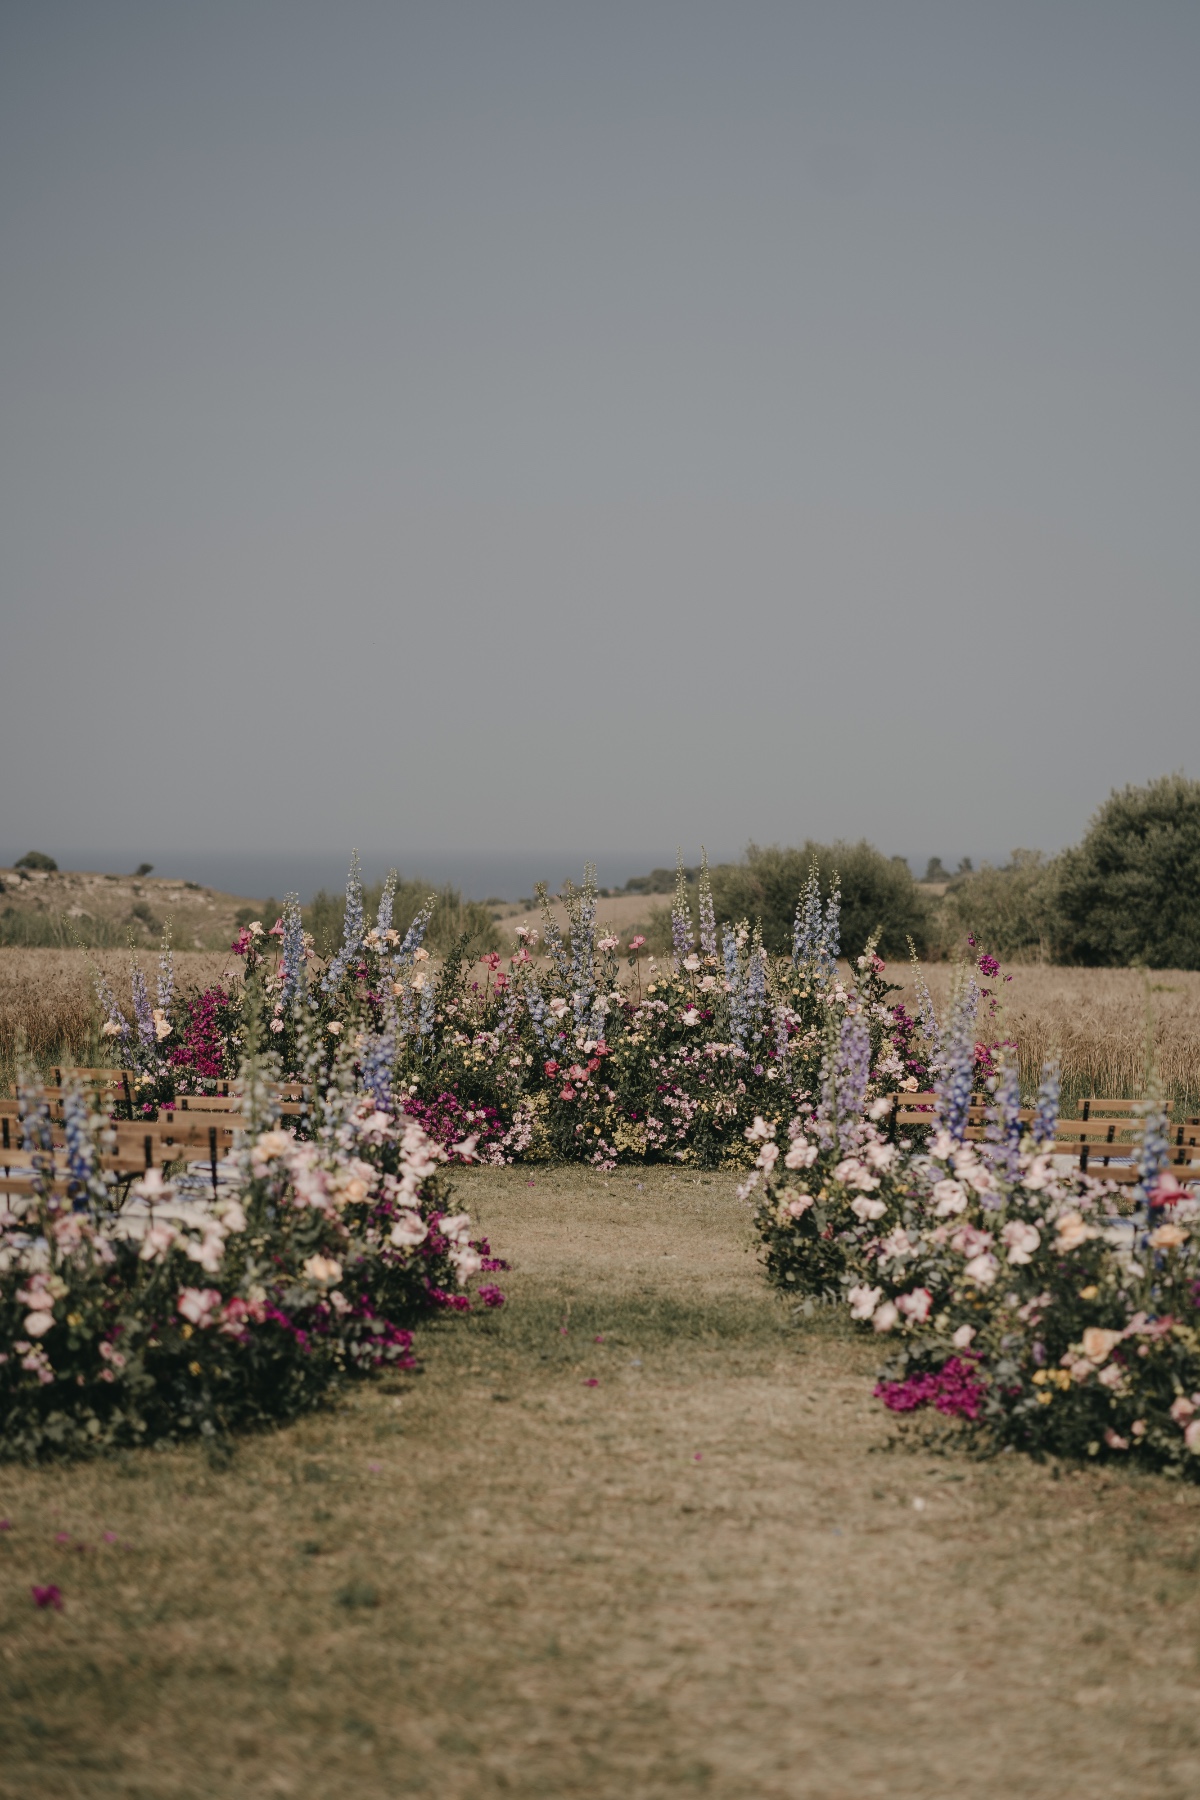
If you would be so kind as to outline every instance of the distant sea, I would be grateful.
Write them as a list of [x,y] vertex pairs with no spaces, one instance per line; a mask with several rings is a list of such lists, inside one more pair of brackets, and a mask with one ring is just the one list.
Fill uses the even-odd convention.
[[[317,890],[341,891],[345,884],[349,854],[300,851],[296,853],[136,849],[114,851],[61,846],[46,842],[35,846],[55,858],[60,868],[129,874],[143,862],[152,863],[154,875],[192,882],[250,899],[281,898],[294,890],[306,904]],[[405,878],[421,878],[435,887],[450,883],[470,899],[515,901],[532,895],[535,883],[543,879],[553,893],[568,878],[580,882],[587,853],[558,850],[517,852],[427,851],[360,853],[365,882],[382,879],[392,866]],[[674,848],[657,853],[621,851],[592,854],[600,887],[616,888],[654,868],[674,866]],[[0,867],[9,867],[30,845],[0,851]],[[742,852],[728,849],[710,856],[710,861],[736,860]]]

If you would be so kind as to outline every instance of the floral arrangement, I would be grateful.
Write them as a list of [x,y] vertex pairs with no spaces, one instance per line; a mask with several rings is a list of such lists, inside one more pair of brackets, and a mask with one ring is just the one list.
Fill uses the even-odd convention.
[[[233,1183],[207,1202],[152,1170],[119,1200],[101,1171],[97,1125],[78,1089],[66,1095],[67,1197],[48,1178],[37,1179],[32,1199],[10,1199],[0,1211],[0,1441],[11,1458],[219,1433],[293,1416],[318,1404],[336,1383],[385,1366],[412,1368],[412,1324],[432,1309],[467,1310],[471,1280],[504,1268],[450,1203],[444,1172],[449,1155],[414,1122],[377,1106],[373,1097],[334,1083],[312,1113],[307,1141],[279,1127],[261,1065],[252,1059],[243,1071],[250,1118]],[[27,1145],[52,1164],[36,1083],[27,1073],[20,1084]],[[502,1291],[487,1281],[476,1292],[482,1305],[502,1305]],[[455,1146],[460,1161],[473,1153],[470,1139]]]
[[747,923],[717,928],[706,870],[701,878],[698,939],[693,928],[682,870],[672,913],[674,950],[663,962],[647,956],[640,936],[626,945],[598,926],[594,874],[565,892],[569,930],[560,932],[543,888],[543,928],[520,931],[513,955],[484,957],[482,982],[457,955],[436,966],[422,941],[433,902],[402,936],[390,926],[394,877],[386,884],[374,924],[367,924],[356,858],[348,880],[343,944],[324,967],[315,956],[293,895],[276,924],[249,923],[233,946],[247,971],[238,1005],[224,989],[159,1007],[166,1029],[136,999],[132,1023],[105,993],[114,1043],[146,1070],[143,1105],[167,1105],[175,1093],[236,1069],[251,999],[284,1074],[320,1088],[349,1048],[358,1079],[383,1102],[395,1098],[446,1147],[469,1132],[489,1163],[555,1157],[610,1168],[621,1162],[655,1160],[742,1167],[752,1159],[744,1133],[756,1116],[782,1121],[817,1095],[829,1043],[847,1018],[862,1020],[873,1091],[888,1092],[924,1079],[917,1022],[888,1000],[883,963],[869,947],[849,983],[838,976],[839,912],[837,890],[823,906],[815,868],[799,900],[792,957],[771,958]]
[[[1059,1100],[1057,1071],[1047,1066],[1031,1122],[1022,1123],[1015,1066],[999,1045],[984,1059],[977,1054],[974,1001],[965,984],[933,1037],[936,1105],[930,1133],[882,1137],[891,1099],[873,1095],[850,1025],[828,1065],[820,1104],[790,1121],[784,1141],[763,1125],[757,1168],[743,1191],[753,1194],[769,1275],[811,1305],[819,1298],[844,1301],[852,1319],[887,1343],[891,1353],[874,1392],[890,1412],[937,1434],[951,1429],[981,1445],[1072,1456],[1117,1456],[1200,1477],[1200,1199],[1169,1175],[1165,1114],[1155,1100],[1147,1103],[1137,1187],[1127,1190],[1058,1167],[1052,1151]],[[981,1092],[987,1098],[985,1135],[977,1142],[966,1139],[969,1101]],[[840,1098],[848,1090],[865,1101],[860,1117]]]

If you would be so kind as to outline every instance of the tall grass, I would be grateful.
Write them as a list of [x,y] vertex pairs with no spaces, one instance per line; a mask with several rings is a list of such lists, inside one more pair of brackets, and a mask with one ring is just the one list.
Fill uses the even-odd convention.
[[[490,908],[484,903],[463,899],[460,891],[447,884],[439,889],[418,879],[401,881],[397,887],[393,909],[393,926],[404,933],[432,894],[436,900],[425,942],[438,955],[448,954],[464,933],[470,934],[470,950],[474,956],[501,948],[501,941]],[[305,929],[312,933],[318,953],[327,954],[341,944],[345,906],[344,894],[330,894],[322,888],[303,911]],[[382,882],[363,888],[364,910],[368,922],[373,922],[383,890]]]
[[[1086,1096],[1136,1098],[1145,1092],[1148,1044],[1166,1094],[1177,1109],[1196,1110],[1200,1103],[1200,973],[1187,971],[1142,972],[1133,970],[1063,968],[1044,965],[1012,965],[1012,981],[998,984],[1003,1006],[999,1018],[988,1025],[986,1035],[1017,1040],[1023,1088],[1035,1087],[1044,1058],[1059,1057],[1067,1102]],[[948,996],[954,971],[945,963],[926,970],[930,992],[940,1008]],[[908,986],[902,996],[911,1009],[915,997]]]
[[[23,1035],[31,1055],[43,1066],[60,1060],[91,1064],[106,1061],[98,1034],[101,1021],[91,973],[93,964],[101,969],[120,999],[128,1002],[129,957],[104,950],[93,958],[78,949],[60,950],[37,947],[29,949],[8,948],[0,951],[0,1076],[10,1079],[19,1035]],[[184,952],[175,954],[177,980],[181,987],[203,986],[217,980],[230,964],[229,956],[210,952]]]

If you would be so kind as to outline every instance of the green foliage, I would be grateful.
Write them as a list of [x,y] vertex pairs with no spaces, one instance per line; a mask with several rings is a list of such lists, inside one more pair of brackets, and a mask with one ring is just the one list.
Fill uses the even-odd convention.
[[[425,942],[436,955],[447,956],[462,937],[466,936],[473,956],[500,949],[499,932],[486,904],[463,899],[460,891],[449,885],[437,890],[418,879],[399,882],[396,887],[392,922],[397,931],[405,932],[433,892],[436,901]],[[342,941],[345,907],[344,894],[331,895],[322,888],[303,911],[304,928],[312,934],[317,951],[324,955],[336,950]],[[373,922],[383,890],[383,882],[363,889],[364,912],[368,923]]]
[[22,869],[45,872],[55,872],[58,868],[57,861],[45,853],[34,850],[23,855],[13,866],[18,870]]
[[1010,959],[1029,961],[1052,961],[1060,934],[1057,910],[1058,865],[1036,850],[1013,850],[1010,862],[998,868],[986,863],[978,872],[964,874],[953,882],[941,905],[941,920],[948,947],[959,944],[967,933],[975,935],[992,953]]
[[1062,855],[1057,902],[1064,949],[1071,960],[1092,966],[1144,964],[1154,968],[1200,969],[1200,782],[1172,774],[1143,787],[1129,786],[1113,793],[1095,815],[1081,846]]
[[0,948],[76,948],[82,941],[90,948],[120,948],[127,942],[128,928],[118,922],[102,918],[72,919],[61,913],[36,908],[7,905],[0,909]]
[[796,902],[814,858],[819,865],[822,898],[827,900],[836,872],[841,888],[841,939],[843,954],[856,957],[874,931],[880,931],[879,952],[891,960],[906,955],[906,938],[911,937],[922,954],[928,947],[932,920],[927,900],[918,889],[904,858],[888,858],[864,840],[854,844],[838,842],[826,847],[807,840],[802,847],[749,846],[742,863],[720,865],[712,870],[712,885],[718,921],[744,919],[761,920],[764,946],[774,954],[791,953]]
[[[648,894],[669,894],[674,892],[676,880],[676,869],[656,868],[647,875],[630,878],[625,885],[624,892]],[[689,885],[695,885],[699,876],[699,868],[686,868],[683,873]]]

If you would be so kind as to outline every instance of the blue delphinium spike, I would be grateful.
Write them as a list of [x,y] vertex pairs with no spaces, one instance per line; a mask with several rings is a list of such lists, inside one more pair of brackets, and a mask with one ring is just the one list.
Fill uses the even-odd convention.
[[164,933],[159,959],[157,983],[157,999],[159,1009],[165,1013],[169,1011],[173,999],[174,989],[174,973],[173,956],[168,929]]
[[534,1034],[540,1046],[545,1049],[547,1045],[546,1004],[535,978],[530,972],[526,978],[524,989],[526,1004]]
[[718,943],[714,904],[706,852],[702,848],[702,862],[699,889],[700,946],[703,956],[715,958],[718,954]]
[[377,911],[376,927],[381,937],[392,927],[394,901],[398,877],[397,870],[391,869],[388,873],[382,892]]
[[379,1111],[390,1112],[393,1108],[393,1082],[396,1048],[394,1033],[386,1028],[382,1032],[372,1035],[367,1041],[364,1052],[360,1055],[361,1080],[363,1089],[371,1094]]
[[824,981],[831,981],[835,975],[837,959],[840,952],[840,885],[836,871],[822,922],[818,955],[818,963]]
[[588,863],[585,867],[583,886],[576,915],[572,923],[572,952],[571,985],[575,1023],[578,1028],[585,1023],[595,985],[595,927],[596,905],[595,866]]
[[674,963],[677,972],[681,970],[684,961],[693,951],[692,926],[681,850],[677,857],[676,887],[672,907],[672,943]]
[[1008,1185],[1015,1182],[1019,1172],[1018,1160],[1021,1138],[1019,1074],[1015,1061],[1006,1057],[997,1076],[992,1104],[988,1107],[985,1133],[988,1160]]
[[962,984],[952,1000],[948,1025],[943,1037],[942,1056],[934,1088],[936,1098],[935,1115],[939,1126],[947,1131],[955,1143],[962,1143],[968,1121],[975,1068],[975,1025],[979,999],[978,987],[972,975]]
[[814,860],[798,900],[793,929],[793,962],[796,967],[811,962],[817,957],[822,937],[822,914],[819,885],[819,869]]
[[428,1037],[433,1029],[436,1000],[436,985],[433,978],[429,975],[421,989],[418,1019],[418,1032],[421,1037]]
[[745,1054],[749,1022],[746,986],[742,965],[742,950],[744,943],[744,927],[737,929],[727,925],[723,928],[722,943],[730,1021],[731,1041]]
[[436,905],[436,896],[430,896],[423,907],[416,915],[397,949],[392,961],[395,968],[399,970],[411,966],[417,950],[421,947]]
[[364,918],[360,862],[357,850],[353,850],[347,881],[342,945],[331,960],[321,984],[322,991],[329,992],[335,988],[361,949],[364,935]]
[[1134,1189],[1134,1197],[1143,1206],[1149,1205],[1154,1184],[1167,1165],[1170,1151],[1168,1114],[1157,1093],[1153,1093],[1145,1103],[1143,1136],[1138,1161],[1139,1180]]
[[291,1005],[300,991],[306,968],[302,914],[298,894],[292,893],[286,896],[283,909],[283,930],[281,964],[281,989],[284,1005]]
[[139,1037],[143,1045],[154,1045],[157,1041],[155,1025],[144,972],[138,964],[134,964],[131,971],[131,986],[134,1011]]
[[1031,1134],[1035,1145],[1040,1147],[1053,1142],[1056,1132],[1060,1108],[1061,1079],[1058,1063],[1048,1059],[1043,1065]]

